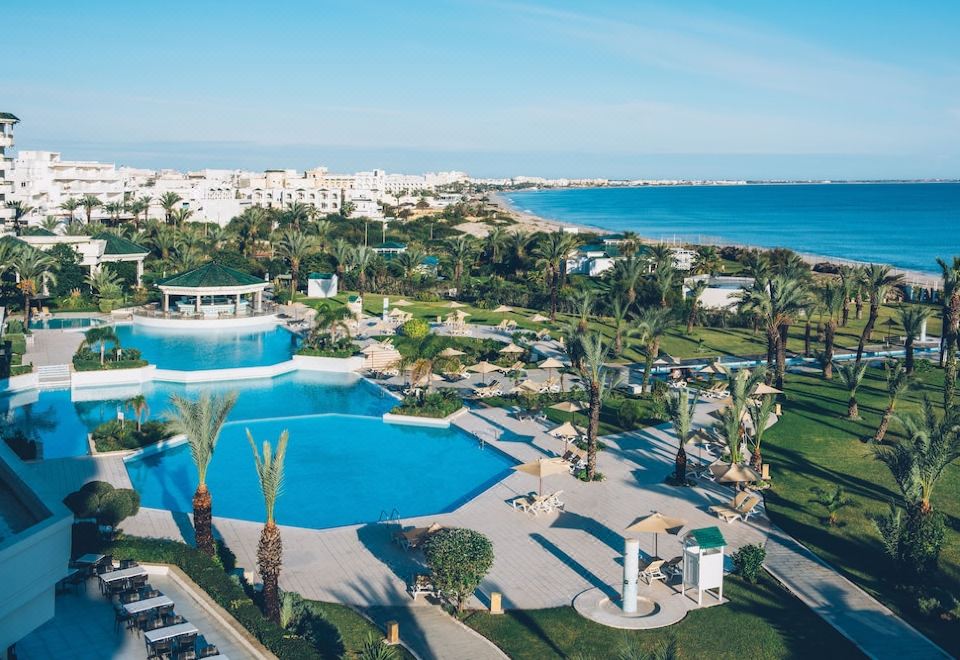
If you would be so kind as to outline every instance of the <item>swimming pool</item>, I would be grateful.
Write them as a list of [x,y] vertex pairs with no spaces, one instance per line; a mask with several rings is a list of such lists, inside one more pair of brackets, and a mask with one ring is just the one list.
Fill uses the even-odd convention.
[[[123,409],[125,401],[138,394],[146,396],[149,409],[144,419],[160,419],[170,410],[169,397],[174,393],[196,398],[202,392],[221,394],[228,391],[237,391],[238,399],[229,420],[250,420],[279,417],[292,417],[333,412],[378,417],[397,404],[395,400],[383,394],[379,388],[351,374],[304,371],[296,371],[279,377],[215,383],[183,384],[155,381],[139,386],[43,391],[33,390],[0,396],[0,421],[43,443],[43,458],[56,458],[85,455],[87,451],[86,435],[103,422],[116,418],[118,409]],[[131,419],[133,413],[128,409],[125,413]]]
[[88,328],[102,323],[99,319],[88,317],[55,317],[50,319],[38,320],[31,320],[29,328],[33,329],[46,330],[69,329]]
[[[230,423],[225,426],[207,476],[217,516],[260,522],[264,521],[264,509],[246,431],[250,431],[260,448],[264,439],[275,443],[283,429],[290,433],[285,468],[285,488],[275,507],[278,524],[318,529],[377,521],[381,515],[396,510],[404,518],[450,511],[505,477],[515,462],[490,446],[485,447],[457,428],[441,429],[387,424],[376,418],[336,414]],[[128,460],[127,470],[144,506],[180,512],[192,512],[192,498],[196,485],[196,474],[187,445],[180,446]]]
[[156,328],[134,324],[116,325],[116,333],[122,345],[139,349],[144,359],[162,369],[186,371],[261,366],[275,364],[289,360],[296,350],[299,338],[281,326],[273,326],[257,328],[213,329],[178,329]]

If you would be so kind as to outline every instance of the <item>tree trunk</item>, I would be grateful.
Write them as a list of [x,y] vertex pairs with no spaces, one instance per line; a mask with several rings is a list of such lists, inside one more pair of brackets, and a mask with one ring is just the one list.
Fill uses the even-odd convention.
[[596,474],[596,465],[597,443],[599,424],[599,418],[601,405],[600,394],[600,382],[590,382],[588,438],[587,457],[587,476],[589,480],[593,480]]
[[678,439],[678,450],[675,459],[675,481],[679,484],[686,484],[686,474],[687,456],[685,450],[684,444],[682,439]]
[[894,412],[894,402],[891,402],[886,409],[882,417],[874,438],[874,442],[881,443],[883,440],[887,431]]
[[872,341],[872,335],[879,312],[880,301],[876,302],[871,301],[869,310],[867,326],[865,328],[866,341]]
[[551,307],[550,320],[555,322],[556,318],[558,301],[558,279],[555,273],[551,278],[551,298],[550,303]]
[[861,320],[863,316],[863,310],[864,302],[861,294],[859,292],[855,299],[855,317],[857,320]]
[[907,336],[905,343],[905,371],[907,375],[912,375],[914,368],[914,337]]
[[691,305],[691,309],[687,321],[687,325],[686,334],[691,334],[695,323],[695,319],[697,310],[697,301],[693,300]]
[[854,420],[859,419],[859,412],[857,399],[855,395],[851,395],[848,402],[848,419]]
[[212,531],[212,498],[205,484],[200,484],[197,489],[193,498],[195,541],[196,546],[199,550],[212,557],[215,553],[214,541]]
[[784,389],[785,363],[785,356],[787,339],[789,331],[789,324],[784,323],[780,325],[776,347],[776,387],[780,389]]
[[872,333],[878,310],[875,305],[871,305],[870,311],[867,322],[861,335],[858,343],[858,347],[856,357],[856,363],[859,365],[862,360],[862,356],[864,352],[865,344],[869,340]]
[[833,371],[834,342],[836,327],[836,322],[832,319],[826,323],[825,331],[824,354],[823,375],[826,380],[832,379]]
[[646,356],[641,386],[641,392],[646,393],[651,376],[653,363],[656,357],[659,353],[659,341],[656,341],[647,346]]
[[777,348],[779,341],[779,333],[777,328],[767,328],[767,365],[769,370],[773,371],[775,367]]
[[262,592],[263,596],[265,615],[276,623],[280,622],[280,602],[279,579],[282,563],[282,541],[279,528],[272,522],[268,522],[264,527],[261,533],[258,549],[258,567],[263,586]]
[[811,337],[811,324],[809,320],[807,320],[805,325],[804,336],[804,356],[808,358],[810,353]]
[[751,466],[759,472],[762,468],[762,458],[760,446],[758,443],[754,447],[751,459]]
[[840,327],[846,327],[849,320],[850,302],[849,298],[846,298],[843,305],[842,312]]
[[622,330],[618,327],[615,332],[614,345],[614,350],[616,355],[619,356],[623,353],[623,335]]
[[31,317],[31,297],[29,293],[23,293],[24,304],[25,324],[25,328],[29,328]]

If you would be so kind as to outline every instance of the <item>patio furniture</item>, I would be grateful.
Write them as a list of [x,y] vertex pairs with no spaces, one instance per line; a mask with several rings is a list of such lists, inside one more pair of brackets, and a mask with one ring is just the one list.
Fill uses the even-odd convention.
[[415,549],[422,545],[430,535],[442,529],[440,524],[435,522],[427,527],[416,527],[398,532],[394,535],[394,541],[406,550]]
[[137,614],[143,612],[149,612],[164,606],[172,606],[174,603],[169,597],[161,595],[161,596],[134,601],[122,605],[122,607],[128,614]]
[[682,555],[678,555],[665,562],[661,570],[667,577],[667,579],[677,576],[682,576],[682,563],[683,559]]
[[558,509],[563,510],[565,507],[565,505],[560,498],[564,491],[563,490],[559,490],[547,496],[545,500],[551,509]]
[[172,640],[163,640],[156,642],[147,642],[148,656],[148,660],[155,658],[164,658],[172,653]]
[[136,561],[132,559],[120,559],[120,569],[124,569],[134,567],[138,565]]
[[437,596],[437,591],[432,582],[432,576],[423,574],[416,574],[413,578],[408,586],[408,591],[415,600],[420,593],[432,596]]
[[648,585],[652,585],[652,580],[665,580],[666,576],[661,570],[665,563],[665,560],[658,558],[653,558],[639,569],[639,578],[644,580]]
[[754,509],[760,501],[760,497],[745,492],[739,493],[730,505],[721,505],[711,506],[709,510],[727,523],[731,523],[736,520],[746,521],[750,515],[754,514]]
[[144,633],[144,637],[148,646],[169,640],[173,640],[179,637],[199,633],[198,629],[192,624],[188,622],[182,622],[182,623],[150,630]]

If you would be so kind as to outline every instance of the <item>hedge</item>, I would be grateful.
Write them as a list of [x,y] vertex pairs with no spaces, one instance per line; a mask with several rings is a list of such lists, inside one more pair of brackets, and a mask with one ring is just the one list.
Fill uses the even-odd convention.
[[106,361],[103,365],[99,361],[99,357],[95,360],[81,360],[74,358],[73,363],[75,371],[91,371],[138,368],[149,365],[146,360],[134,360]]

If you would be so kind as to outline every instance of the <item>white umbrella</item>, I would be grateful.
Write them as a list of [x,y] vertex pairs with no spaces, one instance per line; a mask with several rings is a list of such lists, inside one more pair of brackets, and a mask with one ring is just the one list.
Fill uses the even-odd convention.
[[459,308],[466,307],[466,305],[458,302],[457,301],[453,301],[449,303],[448,303],[447,307],[456,309]]
[[[482,375],[485,376],[490,373],[503,370],[498,365],[492,364],[486,361],[468,367],[469,370]],[[482,385],[485,381],[481,381]]]

